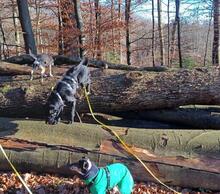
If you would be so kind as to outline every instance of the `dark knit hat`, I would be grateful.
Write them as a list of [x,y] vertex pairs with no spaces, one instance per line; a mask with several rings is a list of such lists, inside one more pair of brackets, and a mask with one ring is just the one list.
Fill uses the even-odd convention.
[[79,160],[79,162],[71,164],[70,166],[70,170],[74,171],[78,173],[81,179],[82,178],[83,180],[87,180],[93,178],[98,174],[99,168],[92,162],[91,162],[89,158],[83,157],[83,158]]

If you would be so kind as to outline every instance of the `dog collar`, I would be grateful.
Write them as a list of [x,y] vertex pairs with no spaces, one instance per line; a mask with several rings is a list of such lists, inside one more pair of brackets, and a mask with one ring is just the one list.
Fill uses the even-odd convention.
[[[68,86],[68,88],[73,89],[73,87],[68,83],[61,80],[60,82]],[[78,84],[77,87],[78,89]]]
[[77,80],[67,75],[65,75],[64,78],[66,78],[70,80],[75,84],[78,84]]
[[64,105],[63,99],[62,98],[58,92],[54,91],[53,91],[56,96],[57,94],[57,96],[61,102],[62,105]]

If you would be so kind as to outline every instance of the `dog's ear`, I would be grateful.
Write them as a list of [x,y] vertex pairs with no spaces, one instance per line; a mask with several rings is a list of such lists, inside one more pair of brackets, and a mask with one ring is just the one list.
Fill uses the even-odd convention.
[[79,65],[89,66],[88,65],[88,58],[84,57],[81,61]]
[[74,163],[70,165],[69,168],[70,170],[76,173],[77,173],[82,176],[85,174],[83,173],[82,172],[82,171],[80,167],[79,168],[79,163]]
[[29,49],[29,55],[35,59],[36,61],[37,58],[32,52],[30,48]]

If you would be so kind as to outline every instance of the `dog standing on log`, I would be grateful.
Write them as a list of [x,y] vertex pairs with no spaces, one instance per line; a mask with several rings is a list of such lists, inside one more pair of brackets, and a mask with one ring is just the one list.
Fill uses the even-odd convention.
[[79,86],[84,87],[86,87],[88,92],[90,93],[90,83],[91,83],[89,70],[87,66],[88,62],[87,58],[84,58],[80,63],[80,64],[76,66],[71,68],[67,71],[63,77],[57,84],[53,90],[47,101],[46,106],[46,115],[47,113],[46,123],[51,124],[57,124],[59,121],[61,113],[62,112],[65,105],[71,107],[68,120],[70,124],[74,122],[75,113],[76,99],[76,93]]
[[130,172],[126,166],[124,164],[120,163],[110,164],[103,168],[98,168],[94,163],[90,161],[90,159],[83,157],[79,162],[71,164],[69,168],[73,173],[77,173],[80,178],[82,178],[92,194],[105,194],[109,191],[113,189],[117,186],[121,194],[131,194],[134,185],[134,181],[132,176]]
[[32,68],[31,73],[30,80],[33,80],[33,77],[34,71],[38,69],[39,67],[41,70],[41,82],[43,82],[43,77],[44,79],[46,67],[49,67],[49,76],[52,77],[53,77],[52,72],[52,66],[54,65],[54,61],[52,57],[52,56],[45,54],[34,55],[31,51],[32,50],[29,50],[29,54],[34,60],[33,65],[32,63]]

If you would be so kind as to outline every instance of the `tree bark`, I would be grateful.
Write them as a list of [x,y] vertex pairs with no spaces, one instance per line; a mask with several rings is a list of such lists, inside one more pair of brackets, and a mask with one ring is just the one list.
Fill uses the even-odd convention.
[[212,15],[213,11],[211,8],[209,22],[208,27],[206,39],[205,44],[205,51],[204,55],[203,66],[206,66],[206,59],[207,61],[206,57],[207,59],[208,46],[210,33],[212,21]]
[[131,4],[131,0],[126,0],[125,3],[125,17],[126,33],[126,55],[127,63],[130,67],[131,63],[131,50],[130,35],[130,16]]
[[155,36],[155,20],[154,16],[155,18],[154,13],[154,0],[152,0],[152,45],[151,46],[152,50],[151,55],[152,53],[152,64],[154,68],[155,66],[155,55],[154,50]]
[[158,31],[159,35],[160,47],[160,64],[161,66],[165,65],[164,54],[164,44],[163,31],[162,27],[161,14],[161,0],[157,0],[157,4],[158,16]]
[[16,55],[20,55],[21,51],[20,40],[20,36],[18,28],[18,22],[17,17],[18,19],[16,8],[16,4],[15,0],[11,0],[12,6],[12,15],[14,28],[15,34],[14,32],[16,47]]
[[[80,56],[79,47],[79,40],[78,35],[81,33],[76,33],[77,30],[78,32],[77,25],[74,7],[73,2],[68,0],[61,0],[63,1],[59,1],[60,5],[59,8],[61,9],[60,12],[61,17],[59,22],[62,22],[60,25],[62,36],[63,41],[64,53],[66,55],[78,57]],[[70,35],[71,33],[71,37]]]
[[25,44],[25,49],[27,54],[29,53],[29,49],[31,49],[32,53],[37,54],[37,51],[34,36],[32,28],[31,21],[28,8],[28,4],[27,0],[17,0],[18,7],[19,13],[19,17],[23,33],[24,40]]
[[175,16],[175,20],[174,20],[171,34],[171,38],[170,49],[170,68],[172,66],[173,60],[175,56],[175,46],[176,48],[175,43],[176,42],[175,39],[176,31],[177,23],[177,19]]
[[[182,70],[162,72],[159,73],[142,71],[126,71],[94,70],[91,77],[92,81],[91,102],[96,112],[132,111],[136,111],[156,109],[171,108],[178,107],[182,105],[197,104],[207,104],[220,105],[220,83],[219,70],[215,68],[209,70],[199,68],[201,69],[188,70],[182,69]],[[53,78],[47,78],[42,85],[38,79],[30,81],[27,76],[18,76],[10,78],[10,81],[1,81],[0,84],[0,102],[1,106],[0,113],[5,115],[10,114],[31,116],[36,115],[43,115],[43,106],[50,93],[52,88],[60,78],[58,75]],[[88,112],[88,106],[85,100],[83,98],[82,100],[78,100],[77,111],[82,112]]]
[[5,59],[7,59],[9,55],[8,47],[7,44],[6,40],[5,33],[3,26],[2,20],[0,17],[0,29],[2,37],[2,42],[4,42],[0,44],[2,44],[2,49],[3,53],[2,51],[4,58]]
[[102,53],[101,38],[101,9],[99,0],[95,0],[94,2],[95,12],[95,25],[96,29],[95,40],[96,54],[96,58],[99,60],[103,59],[102,58]]
[[32,68],[26,67],[19,65],[9,63],[1,62],[0,60],[0,76],[6,76],[21,75],[30,75],[31,69]]
[[180,0],[176,0],[176,17],[177,21],[178,37],[178,45],[179,61],[179,65],[181,69],[183,67],[182,60],[181,44],[181,37],[180,22],[180,18],[179,14],[180,8]]
[[57,19],[58,17],[58,24],[59,28],[58,26],[59,31],[58,38],[58,53],[59,55],[63,55],[64,53],[64,38],[63,25],[62,16],[62,12],[61,14],[62,10],[60,0],[57,0],[57,5],[58,3],[57,9],[58,15]]
[[[64,165],[78,161],[81,157],[86,155],[99,166],[104,166],[110,163],[121,162],[127,165],[131,171],[133,176],[136,181],[155,181],[134,158],[123,150],[120,143],[110,134],[99,126],[93,125],[75,123],[74,125],[69,125],[61,124],[54,126],[48,126],[41,121],[25,120],[17,120],[4,118],[0,118],[0,144],[4,147],[12,162],[19,171],[30,171],[57,173],[67,175],[71,175]],[[132,149],[148,166],[158,178],[169,184],[193,188],[202,188],[216,190],[220,189],[219,183],[220,179],[219,140],[220,131],[188,130],[151,130],[130,128],[127,130],[114,127],[114,129],[121,137]],[[0,170],[6,170],[10,168],[2,154],[0,152]]]
[[80,0],[73,0],[74,5],[74,9],[76,24],[77,28],[79,31],[79,37],[78,35],[79,42],[78,40],[79,44],[79,52],[81,59],[84,55],[84,48],[83,50],[84,43],[84,39],[82,30],[83,28],[83,21],[81,13],[80,2]]
[[167,66],[170,67],[170,0],[168,0],[167,7],[167,21],[168,19],[167,24],[167,28],[168,26],[167,31],[167,40],[168,44],[167,49]]
[[[165,71],[168,69],[165,67],[145,67],[129,66],[122,64],[118,64],[110,63],[106,61],[97,60],[91,59],[93,60],[89,60],[89,66],[92,67],[105,69],[105,68],[109,69],[124,70],[131,71],[129,70],[136,71],[134,70],[140,71],[144,70],[149,71],[154,71],[156,72]],[[58,66],[65,64],[75,65],[79,63],[80,61],[81,60],[77,57],[68,57],[61,55],[56,55],[58,56],[53,56],[54,60],[54,64]],[[14,56],[7,59],[6,62],[20,64],[32,64],[33,62],[33,58],[28,55],[22,55],[20,56]]]
[[[128,120],[128,121],[132,120],[133,121],[139,120],[147,122],[147,121],[151,121],[168,124],[171,125],[164,128],[173,128],[181,126],[183,128],[206,129],[220,129],[220,107],[218,106],[213,106],[215,107],[204,105],[190,105],[192,106],[187,106],[181,107],[177,109],[167,109],[151,110],[135,112],[131,111],[132,112],[124,112],[115,114],[120,117],[118,118],[123,118]],[[109,124],[116,122],[114,119],[109,119]],[[119,122],[117,122],[118,124],[124,126]],[[143,124],[147,126],[147,123]]]
[[214,34],[213,41],[212,58],[212,64],[217,66],[218,64],[219,66],[219,48],[220,42],[219,44],[220,38],[219,40],[220,28],[220,0],[213,0],[213,6],[214,12],[213,10],[214,26],[213,24],[214,28]]

